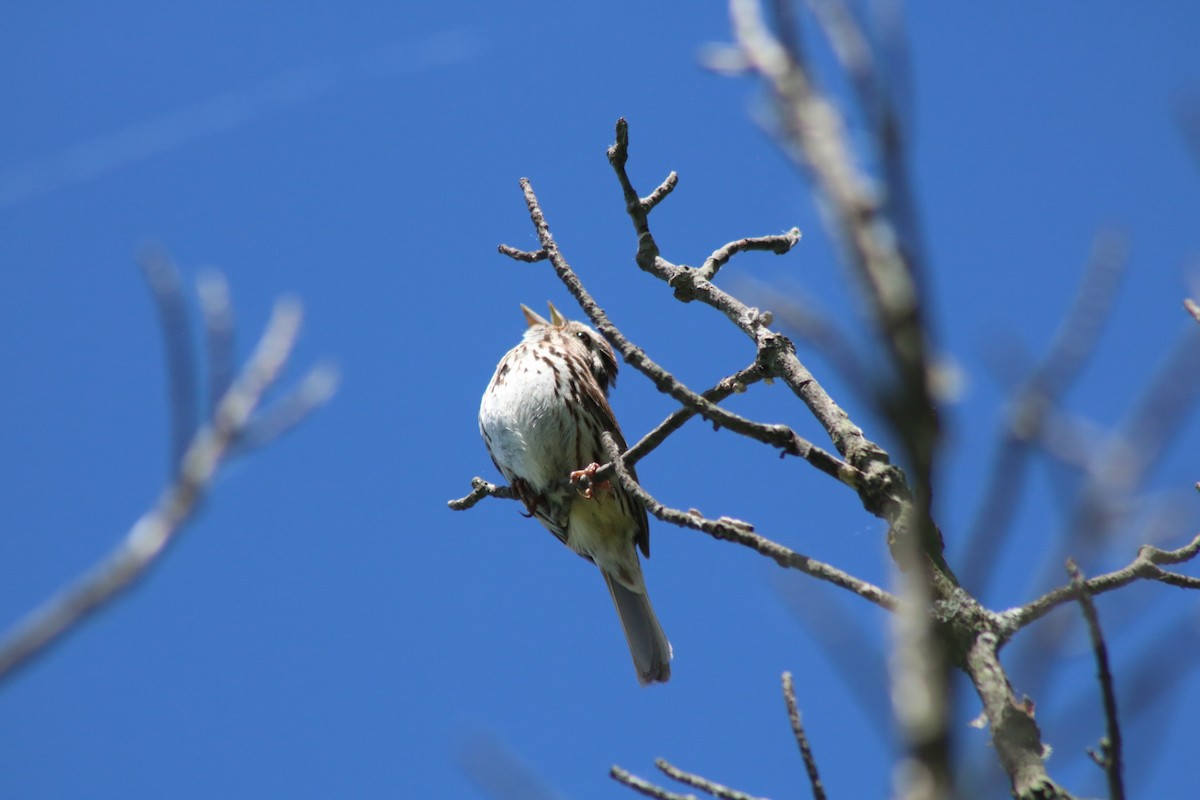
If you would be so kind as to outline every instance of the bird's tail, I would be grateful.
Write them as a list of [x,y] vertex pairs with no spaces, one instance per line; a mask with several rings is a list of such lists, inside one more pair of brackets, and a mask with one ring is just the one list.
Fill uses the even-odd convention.
[[645,685],[656,682],[666,682],[670,677],[670,661],[672,657],[672,649],[657,619],[647,594],[633,592],[602,570],[603,575],[617,610],[635,666],[640,684]]

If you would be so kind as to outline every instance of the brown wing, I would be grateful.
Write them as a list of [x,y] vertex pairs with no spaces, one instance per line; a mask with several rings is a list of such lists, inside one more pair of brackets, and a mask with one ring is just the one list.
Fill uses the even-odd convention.
[[[580,467],[592,462],[604,463],[607,459],[600,443],[599,432],[592,437],[586,437],[582,425],[589,419],[597,421],[603,431],[610,432],[619,450],[623,453],[627,448],[627,444],[603,391],[594,380],[581,381],[583,391],[580,399],[583,406],[584,416],[580,426],[580,440],[588,438],[593,442],[593,453],[585,453]],[[649,558],[649,532],[648,515],[645,506],[621,487],[616,478],[612,481],[613,489],[627,515],[635,521],[637,528],[634,539],[635,543],[645,556]],[[637,481],[636,471],[631,467],[628,472]]]

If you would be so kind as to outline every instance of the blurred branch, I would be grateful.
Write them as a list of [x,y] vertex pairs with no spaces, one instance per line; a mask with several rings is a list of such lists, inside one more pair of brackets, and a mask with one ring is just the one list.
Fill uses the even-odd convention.
[[206,336],[206,350],[208,357],[209,413],[213,412],[233,382],[236,372],[236,358],[234,350],[235,336],[235,323],[228,284],[221,272],[211,271],[201,275],[197,281],[197,293],[203,317]]
[[[911,456],[918,487],[928,486],[934,447],[938,437],[930,380],[925,328],[915,270],[900,247],[900,239],[884,211],[884,204],[872,188],[873,182],[856,166],[840,112],[817,88],[800,51],[774,36],[765,23],[758,0],[730,0],[730,15],[737,45],[749,68],[761,76],[772,92],[792,154],[807,171],[825,201],[835,237],[844,242],[874,323],[895,367],[898,382],[891,396],[889,413]],[[899,140],[888,135],[889,146]]]
[[968,543],[963,572],[963,582],[981,597],[987,590],[987,582],[1018,507],[1023,475],[1033,447],[1039,444],[1048,446],[1050,437],[1064,429],[1054,422],[1059,402],[1093,353],[1103,325],[1109,319],[1119,282],[1127,263],[1128,247],[1126,238],[1102,231],[1094,240],[1091,254],[1071,305],[1042,361],[1033,367],[1010,401],[1003,433],[991,469],[984,495],[967,535]]
[[1106,771],[1111,800],[1123,800],[1125,796],[1122,774],[1122,755],[1121,734],[1117,713],[1117,708],[1112,675],[1110,671],[1107,649],[1100,627],[1097,610],[1086,587],[1083,575],[1073,560],[1067,560],[1067,569],[1087,626],[1096,662],[1106,721],[1107,736],[1101,740],[1099,753],[1090,751],[1093,760]]
[[143,252],[139,262],[159,314],[165,349],[172,427],[170,443],[169,463],[177,470],[184,464],[184,454],[198,427],[196,367],[186,303],[182,290],[179,272],[163,250],[152,249]]
[[878,745],[890,747],[893,721],[890,711],[887,663],[873,626],[848,612],[846,604],[824,595],[825,587],[808,581],[795,580],[791,572],[777,573],[772,581],[785,607],[815,641],[865,718],[869,721],[868,729],[878,737]]
[[655,760],[655,765],[667,776],[677,781],[698,789],[721,800],[764,800],[759,798],[712,781],[695,774],[684,771],[672,765],[662,758]]
[[[221,396],[205,425],[196,429],[193,422],[196,403],[193,361],[187,333],[187,316],[177,271],[164,257],[152,257],[142,263],[164,323],[175,438],[191,430],[172,463],[172,481],[156,502],[137,522],[113,552],[76,581],[18,622],[0,643],[0,679],[7,677],[144,576],[191,518],[223,463],[235,447],[244,444],[244,434],[257,422],[263,397],[277,382],[290,357],[301,327],[301,308],[295,300],[278,301],[265,331],[240,373]],[[331,396],[334,378],[322,369],[315,369],[281,401],[285,405],[305,409],[304,417]],[[269,440],[261,437],[255,444],[263,445]]]
[[662,800],[698,800],[697,796],[693,794],[682,795],[674,793],[650,783],[615,765],[610,768],[610,777],[622,784],[645,796]]
[[782,684],[784,697],[792,730],[798,745],[811,787],[814,800],[825,800],[826,796],[822,782],[819,776],[817,765],[806,733],[804,729],[800,712],[796,701],[792,673],[784,672],[782,678]]
[[[790,155],[805,169],[824,202],[827,224],[835,239],[844,243],[847,261],[894,373],[892,384],[877,391],[884,412],[901,444],[911,477],[904,497],[890,518],[889,544],[900,571],[899,613],[891,620],[896,640],[893,663],[892,699],[909,755],[897,777],[900,795],[912,798],[951,798],[955,792],[950,760],[948,650],[928,611],[957,581],[944,556],[944,543],[932,515],[932,479],[940,426],[932,392],[933,374],[917,268],[904,248],[903,233],[888,216],[913,219],[899,125],[889,106],[872,107],[871,129],[876,135],[885,178],[883,193],[856,163],[840,111],[818,88],[800,47],[785,0],[773,4],[785,35],[778,38],[768,27],[758,0],[730,0],[730,16],[736,44],[749,69],[760,76],[772,93]],[[859,53],[852,76],[873,101],[885,95],[873,90],[872,69]],[[846,14],[837,19],[827,13],[826,19],[843,24],[834,30],[834,49],[848,55],[852,43]],[[958,642],[958,661],[962,663],[967,640]],[[907,233],[915,239],[915,223]]]
[[464,772],[488,795],[498,800],[566,800],[563,795],[545,782],[543,778],[525,764],[501,741],[493,735],[480,733],[472,736],[459,748],[458,761]]

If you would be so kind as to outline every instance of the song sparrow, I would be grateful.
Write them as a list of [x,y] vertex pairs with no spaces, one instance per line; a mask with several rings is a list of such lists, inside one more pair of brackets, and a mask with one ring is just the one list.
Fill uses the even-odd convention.
[[649,557],[648,515],[644,507],[613,481],[586,492],[576,491],[575,480],[605,460],[600,437],[607,430],[622,450],[627,447],[606,398],[618,370],[612,347],[595,331],[580,322],[565,320],[551,303],[549,322],[522,304],[528,327],[521,342],[502,358],[483,396],[479,416],[480,430],[494,462],[527,507],[527,511],[570,548],[599,567],[617,610],[641,684],[668,681],[670,674],[671,647],[657,619],[647,595],[636,547]]

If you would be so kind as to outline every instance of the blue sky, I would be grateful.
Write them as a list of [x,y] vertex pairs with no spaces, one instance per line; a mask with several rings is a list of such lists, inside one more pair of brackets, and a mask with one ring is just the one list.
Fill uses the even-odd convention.
[[[228,467],[198,519],[146,582],[0,689],[0,796],[19,797],[479,797],[466,765],[499,747],[565,797],[630,797],[605,777],[613,762],[651,778],[656,756],[759,795],[797,796],[804,782],[779,695],[779,673],[789,669],[832,796],[886,795],[892,751],[881,660],[887,621],[871,608],[703,535],[656,526],[646,580],[677,655],[669,686],[639,689],[600,577],[506,501],[452,514],[444,501],[467,493],[471,476],[497,477],[475,427],[479,396],[497,361],[523,330],[518,304],[573,306],[547,266],[506,261],[495,245],[536,243],[516,181],[531,178],[562,249],[619,327],[698,390],[750,362],[748,343],[708,308],[682,305],[632,263],[635,241],[604,153],[619,115],[631,121],[631,175],[645,193],[673,168],[681,186],[652,218],[665,258],[694,265],[727,240],[801,227],[805,238],[789,256],[745,255],[720,276],[727,287],[800,293],[849,328],[856,312],[809,189],[754,122],[764,107],[753,80],[716,77],[697,66],[702,47],[729,39],[723,4],[344,4],[142,3],[16,5],[0,33],[0,266],[0,586],[0,618],[8,623],[100,558],[155,498],[167,477],[168,421],[158,320],[133,258],[146,242],[166,246],[189,279],[215,265],[229,277],[246,351],[280,293],[299,295],[308,315],[295,369],[330,357],[345,377],[339,396],[295,434]],[[1043,351],[1067,306],[1097,230],[1113,227],[1129,235],[1130,264],[1111,322],[1067,407],[1100,425],[1114,425],[1189,324],[1180,307],[1199,252],[1200,174],[1172,118],[1180,102],[1200,91],[1196,5],[1100,3],[998,9],[923,6],[911,10],[913,167],[929,262],[939,348],[964,374],[963,396],[949,407],[938,514],[955,560],[984,482],[1005,387],[994,354]],[[643,483],[668,504],[751,520],[763,534],[874,581],[890,581],[882,529],[847,492],[801,462],[694,424],[638,466]],[[1130,700],[1129,783],[1143,797],[1192,784],[1190,722],[1200,711],[1200,652],[1191,599],[1156,585],[1104,603],[1119,681],[1136,673],[1156,632],[1167,630],[1181,675],[1166,701]],[[1078,754],[1102,735],[1088,654],[1077,629],[1065,635],[1068,669],[1036,693],[1057,776],[1081,793],[1101,793],[1100,772]],[[1000,609],[1030,599],[1061,515],[1050,470],[1039,467],[987,601]],[[627,368],[613,399],[631,441],[669,414],[671,403]],[[734,407],[818,439],[818,426],[778,387],[758,387]],[[1195,422],[1187,423],[1151,483],[1159,492],[1184,491],[1200,477]],[[887,442],[878,422],[805,344],[799,353],[869,433]],[[960,728],[964,762],[989,764],[986,736],[964,724],[979,711],[964,692]],[[1137,536],[1081,558],[1108,569],[1133,557]],[[1175,526],[1174,547],[1197,529],[1194,500]]]

